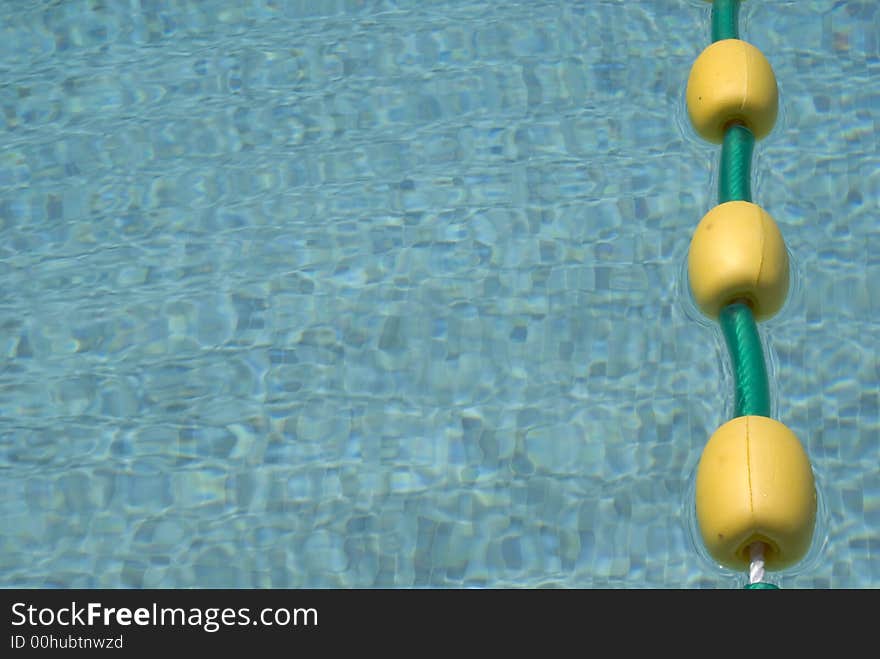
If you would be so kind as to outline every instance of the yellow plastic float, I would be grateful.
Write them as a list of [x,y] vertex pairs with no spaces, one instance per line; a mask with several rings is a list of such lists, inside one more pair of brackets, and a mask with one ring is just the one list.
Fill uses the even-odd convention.
[[705,49],[693,64],[687,84],[686,97],[688,112],[691,122],[698,134],[709,142],[722,144],[726,128],[733,123],[741,123],[750,129],[757,139],[762,139],[772,130],[778,114],[778,90],[775,76],[769,62],[755,46],[738,39],[727,39],[714,43]]
[[717,206],[704,216],[694,232],[688,253],[688,272],[690,288],[694,299],[701,311],[710,318],[716,319],[722,308],[737,300],[744,300],[749,304],[758,322],[774,316],[784,304],[789,288],[789,260],[784,240],[778,227],[770,215],[756,204],[743,201],[730,201]]
[[776,570],[792,566],[803,558],[810,546],[817,508],[816,492],[810,462],[801,443],[792,431],[776,420],[759,416],[742,416],[729,421],[717,430],[704,448],[696,475],[696,511],[703,542],[711,555],[724,566],[733,569],[748,569],[750,562],[750,546],[758,541],[764,544],[764,561],[767,569]]

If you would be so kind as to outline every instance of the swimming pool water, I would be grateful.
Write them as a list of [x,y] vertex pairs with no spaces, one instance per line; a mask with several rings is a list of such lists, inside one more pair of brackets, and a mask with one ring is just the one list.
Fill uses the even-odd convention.
[[[694,311],[682,273],[691,231],[716,200],[718,149],[697,139],[684,116],[684,90],[691,63],[710,40],[708,2],[399,0],[56,2],[11,0],[0,5],[0,348],[0,584],[4,587],[738,587],[746,576],[716,570],[692,538],[688,507],[696,464],[708,436],[732,414],[733,389],[720,332]],[[744,2],[739,31],[771,60],[780,86],[781,116],[772,134],[755,147],[753,196],[781,226],[795,266],[795,286],[781,314],[761,327],[769,357],[774,413],[803,439],[819,481],[822,510],[815,547],[803,565],[781,577],[782,587],[875,588],[880,582],[880,473],[878,364],[880,264],[878,135],[879,9],[873,1]]]

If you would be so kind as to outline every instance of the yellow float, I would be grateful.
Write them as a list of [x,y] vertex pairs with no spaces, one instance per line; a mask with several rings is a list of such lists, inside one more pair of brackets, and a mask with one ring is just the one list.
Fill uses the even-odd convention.
[[704,216],[694,232],[688,253],[688,277],[693,298],[703,313],[716,320],[722,308],[738,300],[747,301],[758,322],[774,316],[784,304],[789,288],[789,258],[779,227],[768,213],[755,204],[743,201],[730,201],[717,206]]
[[714,43],[705,49],[693,64],[687,83],[686,98],[688,113],[692,124],[699,135],[711,143],[722,143],[726,128],[735,122],[747,126],[759,141],[769,133],[775,124],[778,111],[778,90],[775,76],[769,62],[755,46],[738,39],[726,39]]
[[799,439],[782,423],[763,416],[742,416],[729,421],[717,430],[704,448],[696,475],[696,511],[703,542],[712,557],[726,567],[737,570],[749,568],[751,544],[759,542],[764,544],[764,561],[767,569],[777,570],[792,566],[802,559],[810,547],[817,508],[815,485],[809,459]]

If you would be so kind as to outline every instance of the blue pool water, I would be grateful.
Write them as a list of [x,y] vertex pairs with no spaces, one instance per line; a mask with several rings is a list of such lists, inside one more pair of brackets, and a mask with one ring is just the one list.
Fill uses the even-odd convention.
[[[733,384],[720,331],[694,311],[682,273],[692,229],[715,203],[719,148],[699,140],[685,119],[684,90],[690,65],[711,38],[707,2],[400,0],[135,0],[7,1],[0,5],[0,349],[0,587],[519,587],[734,588],[746,577],[716,569],[691,534],[693,472],[708,436],[733,414]],[[819,481],[821,510],[814,548],[802,564],[777,578],[782,587],[869,588],[880,586],[880,370],[880,265],[878,128],[880,7],[872,0],[754,1],[742,5],[740,34],[765,52],[778,77],[782,113],[772,134],[755,147],[753,197],[778,221],[793,259],[795,286],[781,314],[761,326],[769,359],[774,413],[804,441]]]

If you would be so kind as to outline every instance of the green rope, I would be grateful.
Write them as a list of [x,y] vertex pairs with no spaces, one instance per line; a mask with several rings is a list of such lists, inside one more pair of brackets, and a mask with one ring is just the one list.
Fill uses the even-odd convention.
[[728,39],[738,39],[738,13],[740,0],[714,0],[712,8],[712,42]]
[[[769,381],[759,332],[751,309],[746,303],[738,301],[730,304],[720,311],[719,320],[730,356],[735,384],[735,417],[751,415],[770,417]],[[719,204],[731,201],[751,201],[750,178],[750,169],[755,139],[753,134],[746,126],[736,123],[726,127],[722,148],[718,188]],[[712,0],[712,42],[726,39],[738,39],[738,16],[740,0]],[[780,589],[776,585],[764,582],[746,584],[745,589]]]
[[735,124],[728,127],[725,133],[722,147],[719,180],[719,203],[724,203],[730,201],[751,201],[750,180],[750,166],[755,138],[751,131],[743,125]]
[[722,309],[719,319],[730,354],[735,383],[735,416],[756,415],[770,417],[770,400],[768,379],[760,337],[751,309],[747,304],[736,302]]

